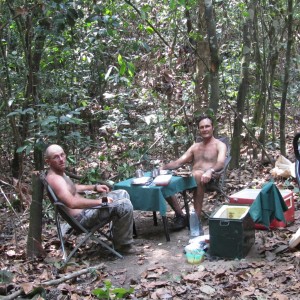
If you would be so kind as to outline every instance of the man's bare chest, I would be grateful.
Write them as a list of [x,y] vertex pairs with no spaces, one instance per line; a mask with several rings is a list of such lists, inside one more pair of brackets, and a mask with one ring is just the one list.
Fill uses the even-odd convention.
[[64,179],[66,182],[68,186],[69,191],[73,194],[71,195],[75,195],[76,193],[76,187],[74,183],[72,181],[68,176],[64,175]]
[[213,162],[217,160],[218,152],[216,148],[217,147],[197,147],[199,148],[195,149],[194,156],[194,160],[197,161]]

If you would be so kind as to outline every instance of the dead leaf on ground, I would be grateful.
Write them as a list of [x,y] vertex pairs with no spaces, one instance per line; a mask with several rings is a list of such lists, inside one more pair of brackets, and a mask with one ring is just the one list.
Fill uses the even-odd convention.
[[202,272],[194,272],[196,273],[192,273],[187,275],[183,277],[183,281],[184,280],[188,282],[197,282],[205,276],[206,275]]
[[33,283],[22,283],[21,286],[25,293],[26,294],[28,294],[33,291],[34,287]]
[[204,293],[208,295],[213,295],[211,294],[215,293],[215,289],[212,287],[208,285],[204,285],[200,287],[200,290]]

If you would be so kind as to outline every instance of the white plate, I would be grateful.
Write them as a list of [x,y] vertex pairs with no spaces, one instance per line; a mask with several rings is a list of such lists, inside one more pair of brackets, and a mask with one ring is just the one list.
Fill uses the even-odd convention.
[[131,184],[136,185],[143,185],[147,183],[151,178],[152,177],[140,177],[138,178],[134,178],[131,183]]
[[170,174],[170,170],[159,170],[159,175],[166,175]]
[[168,185],[172,177],[172,175],[160,175],[156,177],[153,181],[154,184],[157,185],[162,185],[164,186]]

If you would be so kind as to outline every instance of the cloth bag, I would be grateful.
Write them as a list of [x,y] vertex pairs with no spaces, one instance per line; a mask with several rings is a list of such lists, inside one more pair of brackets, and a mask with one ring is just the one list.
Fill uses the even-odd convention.
[[293,163],[283,156],[281,154],[276,161],[275,163],[275,167],[270,171],[271,175],[276,178],[277,177],[282,177],[287,178],[291,176],[295,178],[296,177],[295,172],[295,163]]

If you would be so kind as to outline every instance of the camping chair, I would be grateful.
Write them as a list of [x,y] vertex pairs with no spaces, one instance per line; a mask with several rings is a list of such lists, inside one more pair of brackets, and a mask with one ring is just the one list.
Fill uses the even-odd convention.
[[[205,185],[205,193],[210,192],[216,192],[221,195],[229,201],[229,197],[225,194],[224,190],[224,186],[226,178],[228,168],[231,160],[230,151],[231,149],[228,137],[219,137],[218,139],[224,143],[226,144],[227,148],[226,158],[225,160],[224,167],[222,170],[218,171],[213,174],[213,177],[210,182]],[[184,202],[184,207],[187,208],[188,204],[191,200],[185,200],[189,202],[188,203]],[[209,214],[202,210],[202,213],[207,217],[209,217]],[[189,218],[189,211],[186,212],[188,216]]]
[[[60,241],[63,254],[64,265],[68,263],[68,262],[80,247],[89,239],[95,240],[95,241],[115,255],[120,258],[124,257],[105,242],[95,235],[97,233],[101,236],[105,237],[106,239],[111,240],[110,236],[102,231],[101,232],[102,225],[97,224],[93,228],[89,229],[86,228],[72,216],[68,212],[65,206],[58,198],[51,187],[48,183],[45,177],[45,173],[41,173],[40,177],[43,184],[47,192],[49,199],[54,207],[55,211],[55,221],[57,229],[58,235]],[[84,236],[77,244],[68,256],[65,247],[65,243],[73,233],[79,234],[83,234]],[[69,224],[71,228],[71,231],[65,239],[64,238],[62,232],[60,217]],[[92,208],[96,209],[100,209],[108,206],[100,205]]]
[[220,137],[222,138],[217,138],[221,141],[226,144],[227,148],[226,158],[225,160],[224,167],[223,169],[219,171],[214,173],[213,176],[212,180],[206,185],[206,192],[213,192],[215,191],[221,194],[227,199],[229,200],[229,197],[225,194],[223,190],[227,173],[228,168],[231,160],[230,152],[231,148],[229,143],[229,139],[226,137]]
[[300,187],[300,152],[299,154],[300,148],[300,133],[297,133],[294,138],[293,141],[293,145],[295,156],[296,161],[295,162],[295,173],[297,182],[299,187]]

